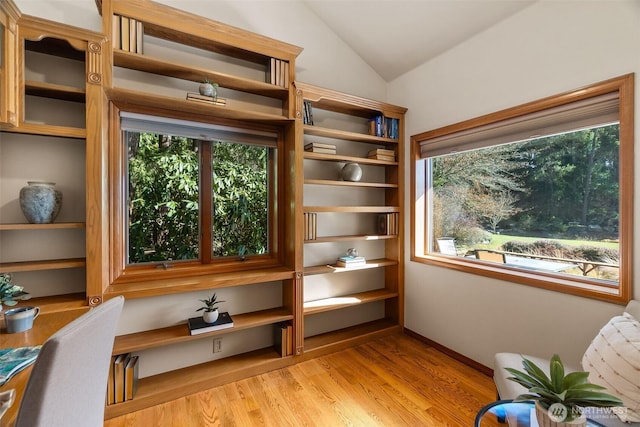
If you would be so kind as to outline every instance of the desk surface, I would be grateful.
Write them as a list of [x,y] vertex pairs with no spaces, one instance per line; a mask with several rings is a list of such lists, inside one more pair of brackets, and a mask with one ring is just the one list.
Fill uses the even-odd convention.
[[[7,333],[4,323],[4,316],[0,324],[0,349],[37,345],[42,344],[59,329],[81,315],[89,309],[87,308],[68,311],[48,313],[43,313],[35,319],[33,328],[24,332],[12,334]],[[8,426],[13,424],[32,368],[30,366],[13,377],[7,383],[0,387],[0,391],[11,389],[16,389],[16,399],[14,403],[0,420],[0,426]]]

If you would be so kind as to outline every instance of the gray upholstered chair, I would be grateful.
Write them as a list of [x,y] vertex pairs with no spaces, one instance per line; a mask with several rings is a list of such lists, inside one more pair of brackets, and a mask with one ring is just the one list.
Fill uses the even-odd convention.
[[[518,369],[522,369],[522,358],[525,357],[530,360],[543,369],[549,374],[549,358],[526,355],[515,353],[497,353],[494,358],[494,380],[498,394],[499,399],[513,399],[527,390],[515,382],[507,379],[510,375],[504,368],[509,367]],[[608,414],[604,415],[596,415],[591,417],[604,426],[611,427],[623,427],[640,426],[640,422],[624,423],[617,417]],[[626,307],[624,311],[628,313],[636,319],[640,319],[640,300],[631,300]],[[573,366],[565,364],[565,368],[567,372],[574,371],[582,371],[583,369],[581,365]],[[640,377],[636,376],[635,378],[628,378],[632,381],[640,381]]]
[[15,427],[37,427],[41,426],[56,427],[98,427],[104,425],[104,413],[108,375],[116,328],[124,303],[124,297],[116,297],[90,310],[62,328],[48,339],[43,345],[35,362],[22,398],[16,421]]

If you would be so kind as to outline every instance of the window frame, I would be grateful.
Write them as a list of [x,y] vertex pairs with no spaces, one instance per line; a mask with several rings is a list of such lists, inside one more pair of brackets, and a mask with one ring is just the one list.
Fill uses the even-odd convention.
[[[249,123],[228,119],[201,118],[193,115],[183,116],[180,112],[151,110],[133,105],[121,105],[110,100],[109,107],[110,122],[109,137],[109,179],[110,240],[111,244],[110,280],[111,286],[145,280],[157,280],[181,277],[186,278],[206,274],[236,272],[257,269],[278,267],[284,265],[281,232],[284,228],[283,210],[277,206],[283,206],[284,166],[284,129],[274,125]],[[276,157],[269,160],[268,167],[273,177],[268,184],[270,218],[268,242],[270,250],[268,254],[254,255],[243,257],[212,257],[212,253],[201,253],[199,259],[161,263],[128,264],[127,259],[127,181],[127,146],[122,140],[123,132],[120,128],[120,115],[121,111],[175,119],[269,132],[277,134]],[[200,240],[212,234],[204,229],[204,225],[212,223],[210,219],[206,220],[201,219],[200,228]],[[204,192],[211,194],[211,183],[200,182],[200,198]]]
[[[448,268],[459,271],[574,295],[622,304],[626,304],[632,298],[633,230],[634,162],[634,74],[631,73],[571,91],[551,96],[510,108],[411,136],[410,141],[410,189],[411,193],[410,226],[411,261]],[[424,238],[417,233],[425,234],[424,225],[430,216],[428,202],[418,192],[425,188],[427,179],[425,162],[421,158],[421,145],[433,139],[541,111],[606,94],[618,92],[619,110],[620,165],[619,183],[620,187],[620,199],[619,212],[620,216],[619,239],[620,263],[618,286],[599,284],[592,280],[551,273],[525,271],[488,263],[484,263],[427,251]]]

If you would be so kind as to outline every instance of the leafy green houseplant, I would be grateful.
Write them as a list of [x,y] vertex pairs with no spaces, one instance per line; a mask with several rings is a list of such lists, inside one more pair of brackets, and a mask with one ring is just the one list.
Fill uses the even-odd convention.
[[205,304],[195,311],[203,311],[203,320],[207,323],[214,323],[217,319],[219,314],[217,305],[220,303],[226,301],[218,301],[215,292],[210,298],[206,299],[202,299],[199,301]]
[[23,287],[16,285],[12,283],[12,276],[8,273],[0,273],[0,310],[2,310],[2,305],[13,306],[17,304],[16,299],[25,300],[29,299],[31,297],[29,293],[24,292]]
[[[532,362],[523,357],[524,372],[511,368],[504,368],[514,376],[507,378],[527,388],[528,392],[518,396],[514,401],[534,401],[536,405],[536,412],[540,426],[547,425],[553,426],[574,425],[586,425],[586,418],[582,413],[582,408],[589,407],[618,407],[623,406],[623,402],[617,397],[605,392],[606,388],[588,382],[589,373],[582,371],[572,372],[565,375],[564,365],[558,355],[554,354],[550,361],[550,376]],[[540,419],[546,417],[550,419],[550,424]]]

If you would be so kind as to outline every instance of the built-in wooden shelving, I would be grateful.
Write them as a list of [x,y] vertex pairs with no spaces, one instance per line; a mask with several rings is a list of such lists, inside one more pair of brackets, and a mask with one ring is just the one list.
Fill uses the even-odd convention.
[[314,185],[341,186],[350,187],[360,187],[383,188],[397,188],[398,184],[388,183],[362,182],[340,181],[336,180],[316,179],[305,179],[303,184]]
[[360,157],[349,156],[329,154],[318,153],[308,152],[304,152],[304,158],[306,159],[327,161],[338,162],[354,162],[365,165],[392,166],[397,166],[398,162],[394,161],[394,162],[389,161],[372,159]]
[[305,134],[316,136],[340,139],[350,141],[383,145],[390,144],[397,144],[398,140],[389,138],[381,137],[360,133],[341,130],[309,125],[305,125],[304,130]]
[[231,333],[237,331],[276,323],[293,319],[293,314],[284,307],[239,314],[232,314],[234,324],[233,328],[224,329],[192,336],[186,323],[178,325],[119,336],[115,340],[113,354],[120,354],[142,350],[151,348],[179,343],[192,340],[206,338],[212,336]]
[[64,229],[85,228],[86,224],[83,222],[62,222],[60,223],[34,224],[30,223],[20,223],[4,224],[0,224],[0,230],[34,230],[57,229]]
[[386,289],[379,289],[365,292],[343,295],[336,297],[327,298],[319,300],[308,301],[304,303],[304,315],[311,315],[329,311],[341,309],[356,305],[360,305],[368,303],[397,297],[399,293],[390,291]]
[[75,268],[85,267],[86,263],[85,258],[72,258],[68,259],[61,259],[41,260],[14,262],[10,262],[0,263],[0,271],[10,273],[30,271],[49,270]]
[[68,86],[36,81],[25,81],[25,94],[30,95],[73,102],[84,103],[86,94],[85,89]]
[[397,261],[389,259],[372,259],[366,261],[366,264],[354,266],[349,268],[339,267],[332,265],[321,265],[309,266],[304,268],[304,275],[309,276],[319,274],[323,274],[346,273],[366,269],[379,268],[393,265],[397,265]]

